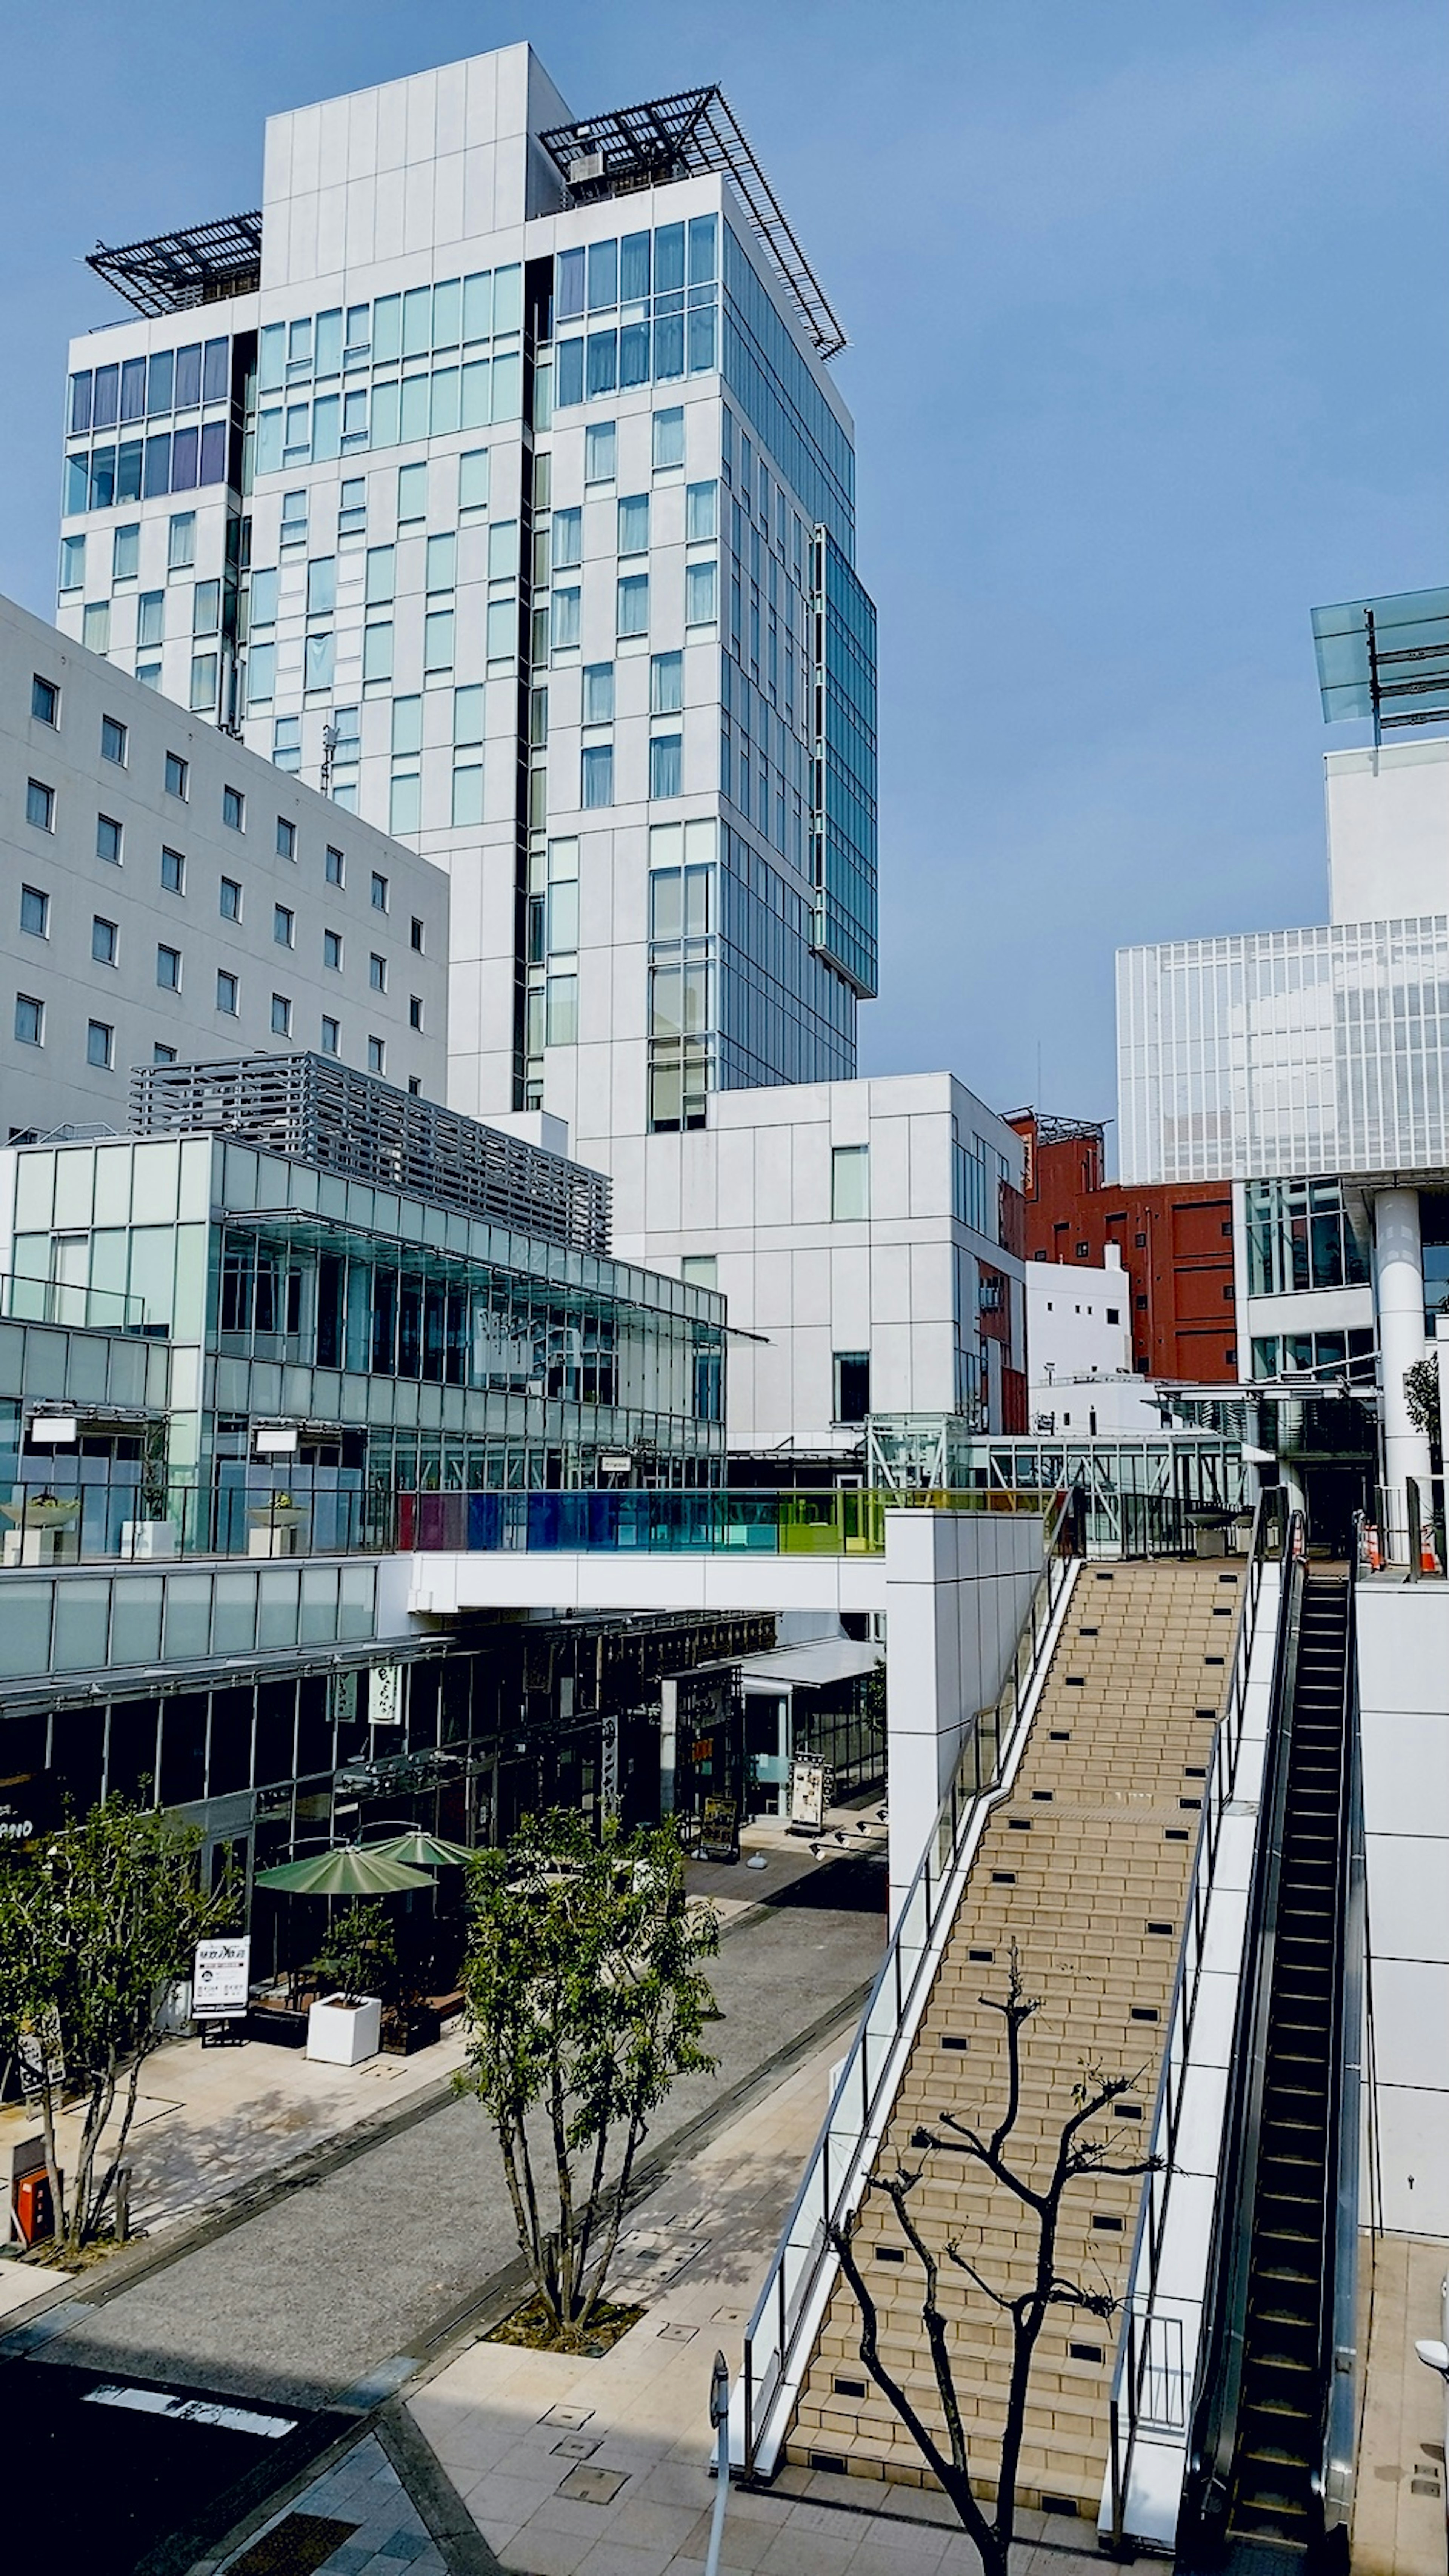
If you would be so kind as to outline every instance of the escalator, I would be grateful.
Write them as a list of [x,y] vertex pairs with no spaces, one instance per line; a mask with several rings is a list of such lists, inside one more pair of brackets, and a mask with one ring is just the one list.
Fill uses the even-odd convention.
[[1352,1586],[1339,1575],[1309,1571],[1300,1556],[1285,1583],[1258,1850],[1249,1902],[1248,1944],[1229,2092],[1225,2158],[1209,2277],[1178,2553],[1183,2564],[1266,2571],[1291,2559],[1316,2567],[1346,2561],[1342,2495],[1351,2468],[1357,2180],[1357,1985],[1354,1890],[1359,1882]]

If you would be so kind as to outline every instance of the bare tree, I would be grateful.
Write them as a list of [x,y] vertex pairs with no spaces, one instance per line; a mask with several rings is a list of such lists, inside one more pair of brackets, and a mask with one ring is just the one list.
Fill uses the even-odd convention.
[[1021,2108],[1021,2032],[1041,2007],[1041,1998],[1026,1995],[1013,1942],[1007,1997],[978,1999],[1004,2019],[1007,2051],[1007,2095],[1000,2119],[989,2134],[951,2113],[913,2131],[910,2144],[917,2152],[964,2154],[1014,2198],[1035,2238],[1029,2286],[1015,2291],[989,2281],[952,2238],[944,2247],[945,2260],[1011,2322],[1012,2358],[996,2476],[996,2508],[990,2517],[975,2490],[982,2470],[972,2462],[957,2394],[948,2320],[940,2301],[941,2265],[918,2226],[909,2201],[927,2173],[921,2164],[872,2177],[866,2189],[887,2199],[924,2276],[920,2313],[945,2430],[944,2446],[881,2357],[878,2306],[856,2258],[862,2211],[826,2231],[860,2309],[859,2360],[914,2441],[979,2553],[985,2576],[1007,2576],[1016,2512],[1016,2485],[1035,2350],[1050,2310],[1064,2306],[1109,2321],[1120,2304],[1110,2292],[1074,2281],[1058,2270],[1057,2239],[1064,2198],[1072,2183],[1089,2176],[1133,2177],[1157,2169],[1160,2159],[1150,2154],[1125,2163],[1112,2157],[1107,2135],[1087,2136],[1089,2124],[1135,2086],[1138,2076],[1083,2066],[1045,2178],[1034,2182],[1011,2160],[1010,2145]]

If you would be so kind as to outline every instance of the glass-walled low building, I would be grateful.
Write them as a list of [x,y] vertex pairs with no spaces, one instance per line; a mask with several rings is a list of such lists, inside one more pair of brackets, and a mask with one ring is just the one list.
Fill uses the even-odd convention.
[[552,1237],[519,1231],[526,1195],[505,1224],[447,1203],[447,1170],[427,1198],[222,1134],[179,1133],[12,1149],[0,1153],[0,1258],[14,1315],[51,1326],[83,1326],[100,1309],[126,1316],[125,1338],[164,1344],[167,1360],[140,1403],[69,1402],[70,1432],[52,1436],[74,1387],[10,1405],[0,1493],[88,1494],[88,1528],[118,1552],[176,1552],[290,1553],[394,1543],[396,1495],[428,1490],[540,1490],[611,1484],[708,1486],[720,1480],[723,1450],[724,1304],[713,1293],[583,1248],[555,1223]]

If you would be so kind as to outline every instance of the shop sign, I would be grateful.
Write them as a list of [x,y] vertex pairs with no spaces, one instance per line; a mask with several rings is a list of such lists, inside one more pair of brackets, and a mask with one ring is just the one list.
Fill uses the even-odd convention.
[[371,1667],[369,1674],[368,1695],[368,1713],[372,1724],[389,1726],[401,1723],[402,1670],[398,1664]]
[[247,2013],[251,1946],[250,1935],[199,1941],[195,1950],[192,2013],[196,2020],[210,2020],[243,2016]]
[[815,1831],[823,1827],[830,1793],[830,1766],[818,1758],[807,1756],[796,1756],[791,1765],[789,1822]]

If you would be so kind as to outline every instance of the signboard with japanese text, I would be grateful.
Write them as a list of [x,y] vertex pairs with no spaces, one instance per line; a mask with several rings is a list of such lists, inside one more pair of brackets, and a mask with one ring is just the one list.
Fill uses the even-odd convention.
[[250,1935],[199,1941],[195,1950],[192,2015],[198,2020],[240,2017],[247,2013],[250,1963]]

